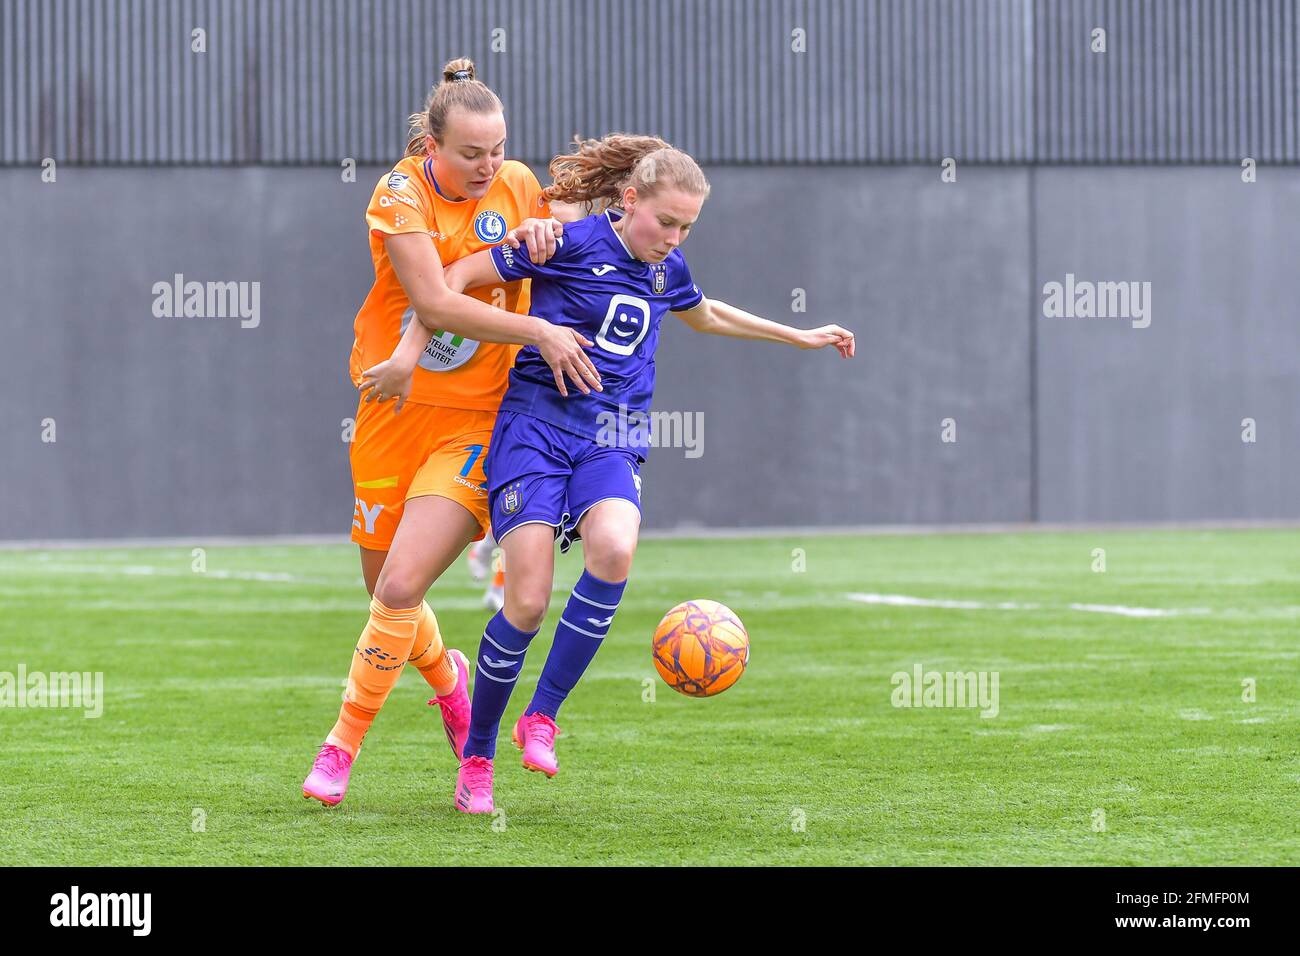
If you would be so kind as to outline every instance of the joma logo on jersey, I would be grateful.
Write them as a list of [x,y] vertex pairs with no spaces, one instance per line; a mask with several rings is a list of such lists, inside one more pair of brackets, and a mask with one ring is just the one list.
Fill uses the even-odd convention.
[[493,244],[499,243],[504,238],[506,231],[506,223],[504,218],[500,213],[487,209],[476,216],[474,222],[474,230],[479,239],[486,243]]

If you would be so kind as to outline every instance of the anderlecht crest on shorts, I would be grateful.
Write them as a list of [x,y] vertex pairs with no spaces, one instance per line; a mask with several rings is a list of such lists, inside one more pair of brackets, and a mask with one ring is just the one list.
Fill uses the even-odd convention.
[[502,503],[503,511],[507,514],[511,514],[515,513],[519,510],[521,502],[521,494],[520,483],[517,482],[507,487],[503,494]]

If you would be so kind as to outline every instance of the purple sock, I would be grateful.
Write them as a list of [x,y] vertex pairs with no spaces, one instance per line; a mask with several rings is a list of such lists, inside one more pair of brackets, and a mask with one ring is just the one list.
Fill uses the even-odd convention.
[[541,712],[554,720],[560,707],[589,665],[608,632],[627,582],[612,583],[601,580],[584,569],[566,605],[534,695],[525,713]]
[[488,623],[478,649],[474,687],[471,703],[471,722],[463,756],[479,755],[490,759],[494,758],[499,725],[523,664],[527,648],[537,632],[528,633],[515,628],[499,610]]

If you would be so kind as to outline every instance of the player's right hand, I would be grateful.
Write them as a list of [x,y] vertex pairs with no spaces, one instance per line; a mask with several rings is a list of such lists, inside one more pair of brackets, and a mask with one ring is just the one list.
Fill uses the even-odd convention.
[[545,219],[529,218],[507,234],[504,242],[517,250],[522,243],[527,243],[531,261],[535,264],[543,264],[556,253],[557,239],[563,235],[563,225],[559,220],[552,218]]
[[583,394],[589,394],[592,387],[601,392],[600,374],[582,347],[591,347],[595,344],[575,330],[545,322],[546,327],[537,344],[539,352],[553,372],[557,388],[562,396],[568,397],[564,378],[568,377]]
[[364,370],[359,388],[362,400],[367,402],[374,401],[383,402],[393,398],[398,399],[393,413],[399,413],[410,393],[413,379],[413,371],[405,368],[391,358]]

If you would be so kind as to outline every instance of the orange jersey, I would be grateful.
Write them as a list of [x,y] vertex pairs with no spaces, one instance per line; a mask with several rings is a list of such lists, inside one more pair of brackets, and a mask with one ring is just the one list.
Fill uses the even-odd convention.
[[[414,313],[385,249],[385,237],[408,233],[429,234],[443,265],[500,243],[507,232],[529,217],[546,217],[551,214],[535,175],[522,162],[504,161],[483,199],[454,202],[443,198],[435,184],[432,161],[422,156],[408,156],[381,177],[373,193],[366,215],[376,279],[354,322],[355,338],[349,369],[354,384],[360,385],[362,371],[390,357]],[[509,371],[520,346],[476,341],[444,331],[433,337],[415,369],[409,402],[471,410],[496,411],[505,390]],[[529,308],[528,284],[526,280],[469,290],[465,294],[523,315]],[[503,303],[497,290],[505,292]]]

